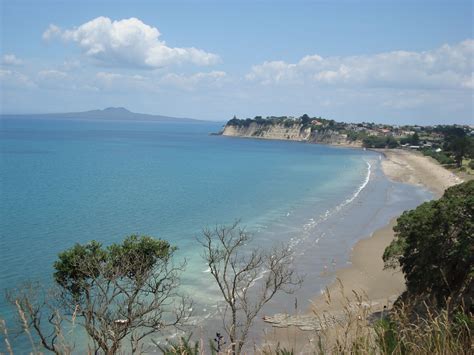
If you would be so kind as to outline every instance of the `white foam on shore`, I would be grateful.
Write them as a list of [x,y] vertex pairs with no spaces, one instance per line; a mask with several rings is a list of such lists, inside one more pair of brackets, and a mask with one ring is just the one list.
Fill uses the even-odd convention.
[[[311,233],[317,225],[326,220],[335,213],[339,212],[345,207],[353,202],[359,195],[368,184],[370,182],[370,178],[372,174],[372,164],[368,161],[366,161],[367,169],[365,177],[363,181],[357,188],[351,196],[338,205],[331,209],[327,210],[317,218],[310,218],[307,223],[303,225],[303,229],[304,235],[300,238],[291,238],[289,243],[292,248],[296,246],[302,241],[307,240]],[[318,243],[321,237],[327,234],[323,233],[315,239],[315,243]]]
[[[299,243],[305,241],[313,234],[314,228],[322,222],[326,220],[331,216],[353,202],[360,194],[369,183],[372,172],[372,165],[366,160],[367,168],[367,172],[363,181],[356,189],[352,195],[338,205],[326,211],[318,217],[309,218],[307,223],[303,225],[303,235],[298,237],[294,236],[289,239],[288,250],[295,250]],[[207,307],[203,315],[193,315],[193,324],[197,326],[207,319],[215,317],[220,313],[223,312],[218,310],[224,303],[218,302],[219,303]],[[249,288],[252,288],[259,284],[259,281],[270,271],[267,269],[261,269],[257,276],[249,286]],[[315,237],[314,243],[317,244],[320,240],[322,238],[328,235],[327,233],[323,232],[321,234]],[[259,232],[263,229],[267,229],[269,226],[259,226]],[[204,273],[209,273],[211,270],[207,268],[201,272]],[[237,292],[244,292],[245,288],[241,290]],[[217,308],[212,311],[208,308]],[[287,212],[287,217],[291,213]],[[300,254],[303,255],[304,251]]]
[[362,190],[366,187],[370,180],[371,172],[372,165],[367,161],[366,160],[367,168],[367,173],[365,179],[361,185],[358,188],[351,198],[347,199],[344,203],[335,208],[339,210],[350,203],[355,200]]

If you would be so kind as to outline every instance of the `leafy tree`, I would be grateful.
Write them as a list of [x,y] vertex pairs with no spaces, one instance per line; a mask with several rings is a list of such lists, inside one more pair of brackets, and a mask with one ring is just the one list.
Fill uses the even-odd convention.
[[301,119],[301,122],[303,126],[307,126],[311,123],[311,119],[307,114],[303,114],[305,115],[302,115],[300,119]]
[[367,148],[395,148],[398,146],[398,142],[394,138],[390,136],[386,137],[372,136],[368,136],[363,139],[363,146]]
[[443,165],[447,165],[454,164],[454,160],[443,152],[437,152],[430,149],[424,149],[422,152],[423,154],[431,157],[438,161],[439,163]]
[[392,136],[388,136],[386,139],[386,144],[387,148],[393,149],[398,147],[399,145],[398,141],[393,137]]
[[420,140],[419,136],[417,132],[416,132],[410,137],[410,141],[411,145],[418,145],[420,144]]
[[461,167],[463,158],[472,154],[474,147],[473,137],[464,136],[462,137],[457,137],[450,141],[448,145],[448,149],[453,152],[454,159],[456,162],[457,167]]
[[[15,303],[26,316],[30,325],[37,332],[43,348],[61,354],[58,335],[66,319],[74,319],[75,324],[81,325],[92,341],[91,346],[95,353],[115,354],[121,349],[125,341],[130,341],[130,353],[140,352],[145,337],[166,327],[179,325],[186,319],[188,306],[186,299],[178,294],[179,275],[185,264],[174,266],[171,260],[176,249],[166,241],[146,236],[131,235],[120,244],[113,244],[105,248],[100,243],[93,241],[84,245],[79,244],[59,254],[58,260],[54,264],[55,271],[54,278],[58,286],[52,298],[44,298],[39,302],[32,289],[23,289],[9,296],[10,300]],[[45,319],[51,323],[57,331],[52,333],[43,324]]]
[[446,189],[442,198],[438,200],[427,202],[413,210],[405,212],[398,219],[394,229],[396,237],[385,251],[383,257],[387,268],[400,265],[405,276],[407,284],[407,296],[430,298],[439,306],[443,306],[448,296],[458,305],[464,302],[467,307],[472,307],[472,300],[474,268],[474,180]]
[[240,354],[244,345],[251,326],[264,305],[280,292],[292,293],[302,282],[301,278],[297,276],[292,266],[292,254],[287,247],[273,248],[269,253],[258,249],[246,250],[246,246],[251,240],[251,236],[243,229],[239,227],[239,221],[230,226],[218,226],[213,229],[205,229],[202,236],[199,240],[204,249],[203,256],[225,302],[225,310],[222,314],[225,330],[229,337],[233,354]]

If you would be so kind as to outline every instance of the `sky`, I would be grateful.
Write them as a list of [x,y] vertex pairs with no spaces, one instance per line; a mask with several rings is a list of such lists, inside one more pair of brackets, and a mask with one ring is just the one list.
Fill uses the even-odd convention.
[[37,113],[70,112],[118,106],[137,112],[223,121],[236,116],[240,118],[276,115],[300,116],[305,113],[346,122],[366,121],[399,124],[474,124],[473,102],[474,66],[473,1],[449,0],[423,0],[229,1],[197,0],[193,1],[51,0],[0,0],[0,113]]

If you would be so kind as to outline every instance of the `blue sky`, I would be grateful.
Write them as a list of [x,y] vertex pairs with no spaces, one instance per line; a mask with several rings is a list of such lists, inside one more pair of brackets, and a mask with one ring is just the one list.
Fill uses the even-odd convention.
[[5,113],[32,113],[77,111],[123,105],[133,111],[216,120],[259,115],[300,115],[304,113],[346,121],[369,121],[395,123],[473,123],[473,57],[474,53],[472,1],[418,1],[412,0],[342,1],[42,1],[1,0],[0,94],[1,111]]

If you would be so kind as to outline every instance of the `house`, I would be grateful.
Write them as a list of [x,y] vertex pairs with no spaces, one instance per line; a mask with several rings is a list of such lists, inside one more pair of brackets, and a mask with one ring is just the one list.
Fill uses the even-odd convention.
[[383,135],[387,135],[391,134],[391,130],[390,129],[382,128],[383,129],[379,129],[379,132],[383,134]]

